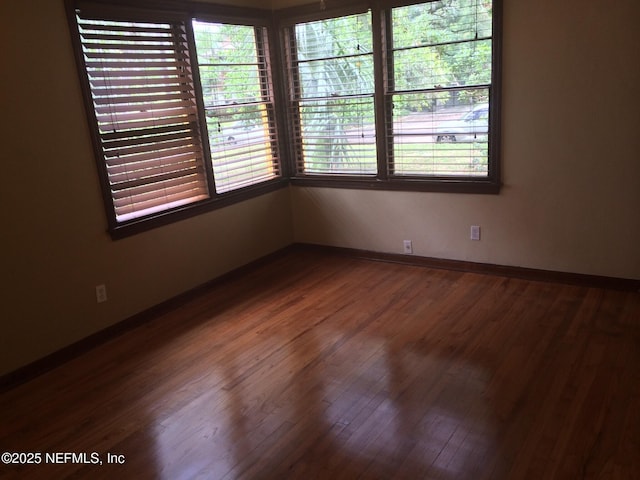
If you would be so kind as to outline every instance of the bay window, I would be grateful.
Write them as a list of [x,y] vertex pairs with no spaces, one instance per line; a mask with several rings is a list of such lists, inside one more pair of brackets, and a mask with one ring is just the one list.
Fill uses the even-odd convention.
[[498,193],[500,188],[500,38],[501,0],[439,0],[417,3],[389,0],[356,2],[344,7],[322,9],[317,3],[277,11],[165,0],[161,5],[145,0],[131,0],[125,5],[102,0],[66,0],[72,33],[111,234],[116,238],[245,199],[288,185],[477,193]]

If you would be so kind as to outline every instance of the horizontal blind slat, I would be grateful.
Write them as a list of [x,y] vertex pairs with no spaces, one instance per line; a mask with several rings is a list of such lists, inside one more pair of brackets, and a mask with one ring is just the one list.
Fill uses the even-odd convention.
[[157,143],[170,140],[186,138],[191,140],[197,133],[197,125],[192,122],[180,122],[173,125],[128,131],[120,131],[109,133],[104,133],[102,137],[106,148],[114,148],[123,146],[140,145],[152,143]]
[[169,69],[179,69],[180,73],[190,71],[190,63],[186,60],[173,60],[169,59],[149,61],[145,62],[139,61],[118,61],[112,60],[108,61],[100,60],[89,60],[87,59],[85,63],[89,74],[94,74],[100,76],[112,76],[116,74],[125,77],[128,73],[132,75],[138,75],[142,72],[149,72],[149,75],[154,75],[156,71],[165,72]]
[[158,158],[162,158],[166,151],[168,157],[174,149],[187,146],[196,158],[202,158],[201,151],[191,138],[185,138],[187,139],[164,142],[160,144],[151,143],[146,145],[138,145],[125,148],[121,148],[116,150],[105,150],[105,155],[108,164],[111,164],[113,158],[127,159],[131,155],[142,153],[149,153],[153,152]]
[[[183,166],[177,165],[171,170],[155,169],[153,173],[149,171],[140,172],[139,176],[114,176],[110,177],[113,186],[114,196],[116,199],[124,191],[128,196],[138,189],[145,192],[149,192],[159,190],[154,186],[160,183],[172,181],[176,181],[176,185],[184,183],[183,179],[198,174],[198,166],[188,163]],[[119,179],[117,182],[115,178]]]
[[113,85],[113,84],[102,87],[95,86],[93,90],[95,95],[100,97],[108,95],[115,96],[128,96],[135,97],[140,96],[145,99],[152,94],[165,93],[169,90],[174,91],[190,91],[189,85],[179,78],[172,81],[167,81],[160,83],[159,82],[154,85],[146,84]]
[[115,123],[122,122],[122,123],[139,121],[152,120],[159,114],[164,118],[172,118],[176,120],[183,119],[190,123],[197,121],[197,112],[192,108],[186,109],[182,106],[175,108],[169,105],[165,104],[164,108],[155,108],[152,110],[141,111],[137,110],[121,112],[107,112],[97,114],[98,122],[102,124]]
[[174,43],[171,37],[163,38],[156,41],[147,40],[143,41],[133,41],[129,38],[123,37],[117,40],[121,42],[109,43],[108,41],[88,42],[84,41],[85,55],[93,55],[99,58],[102,55],[117,53],[128,56],[133,59],[140,55],[145,56],[155,51],[171,58],[178,52],[182,55],[185,55],[186,46]]
[[169,100],[182,100],[195,98],[195,95],[192,90],[186,89],[182,91],[174,89],[161,94],[147,95],[134,95],[119,97],[110,96],[104,97],[94,97],[95,104],[99,106],[107,105],[130,104],[139,104],[139,109],[144,109],[145,106],[152,107],[154,102],[161,102]]
[[135,158],[128,158],[126,162],[115,163],[107,166],[109,175],[114,177],[114,181],[121,181],[115,179],[115,176],[122,175],[127,175],[131,176],[146,171],[150,172],[159,168],[166,168],[168,171],[178,165],[184,166],[188,163],[198,164],[197,158],[195,158],[190,150],[185,150],[181,151],[177,150],[171,154],[160,158],[155,154],[149,154]]
[[121,88],[131,89],[135,91],[138,88],[161,86],[167,87],[170,86],[178,86],[184,84],[184,81],[179,77],[166,75],[157,77],[147,75],[133,78],[124,78],[116,76],[108,78],[95,78],[90,80],[90,86],[98,92],[102,89],[107,93],[110,88],[117,92],[120,87]]
[[[143,34],[134,34],[130,32],[120,32],[113,30],[106,32],[98,33],[98,31],[92,33],[85,27],[84,31],[81,34],[81,38],[85,40],[84,44],[93,48],[99,48],[104,44],[100,42],[107,42],[112,41],[119,42],[140,43],[155,43],[171,41],[171,32],[166,31],[154,32],[138,32]],[[95,40],[99,41],[94,43],[90,42]]]
[[[166,102],[159,101],[147,106],[148,107],[145,111],[169,110],[173,109],[182,108],[195,109],[196,107],[194,100],[173,99]],[[95,106],[95,110],[97,114],[101,115],[115,113],[140,113],[141,111],[138,104],[112,104],[114,105],[99,106]]]
[[122,32],[122,34],[165,34],[173,32],[184,32],[184,26],[176,23],[172,24],[155,24],[153,27],[150,23],[144,24],[137,22],[130,22],[108,21],[101,20],[93,21],[86,19],[79,18],[78,23],[81,28],[81,33],[88,31],[103,32]]
[[164,112],[162,112],[163,117],[159,117],[158,115],[149,114],[147,119],[120,119],[117,115],[108,121],[99,122],[101,131],[125,130],[146,128],[147,127],[154,127],[166,125],[173,125],[178,123],[191,122],[197,121],[197,114],[185,114],[178,117],[172,115],[164,116]]
[[175,194],[181,192],[192,191],[199,188],[204,185],[201,181],[199,174],[193,170],[180,176],[160,179],[156,182],[149,182],[144,184],[131,186],[127,185],[120,186],[114,186],[113,198],[120,203],[134,203],[141,200],[149,200],[153,198],[161,198],[169,192]]
[[123,173],[129,171],[134,171],[139,168],[144,168],[144,165],[149,165],[150,167],[162,165],[166,163],[170,164],[174,161],[185,161],[189,159],[194,162],[199,163],[200,159],[196,155],[191,145],[161,151],[155,150],[150,152],[127,155],[126,157],[120,156],[108,158],[106,162],[108,170],[117,173]]
[[151,63],[156,60],[161,61],[171,59],[176,59],[179,61],[184,61],[188,58],[185,53],[173,52],[158,52],[154,51],[148,52],[137,51],[136,54],[120,52],[99,52],[85,51],[85,57],[90,61],[94,61],[101,60],[103,66],[108,66],[108,63],[112,60],[125,60],[128,62],[132,62],[134,66],[138,63],[142,64],[147,63]]

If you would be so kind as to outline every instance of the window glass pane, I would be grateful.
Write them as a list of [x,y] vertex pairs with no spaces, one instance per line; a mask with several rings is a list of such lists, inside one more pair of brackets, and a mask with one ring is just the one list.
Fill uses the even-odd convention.
[[394,56],[395,80],[395,91],[473,85],[485,85],[491,83],[491,40],[484,40],[465,43],[433,46],[397,51]]
[[193,22],[205,110],[206,119],[216,191],[222,193],[275,178],[279,174],[276,153],[276,136],[269,74],[266,60],[259,47],[259,42],[264,40],[262,28],[195,21]]
[[393,141],[394,169],[396,175],[470,176],[486,176],[488,172],[488,91],[484,89],[475,91],[475,98],[455,106],[436,108],[420,111],[423,105],[446,105],[452,92],[446,92],[394,95]]
[[373,93],[374,89],[373,76],[372,37],[370,17],[367,13],[358,15],[296,25],[296,36],[297,56],[301,90],[300,94],[303,98],[336,96]]
[[254,28],[250,26],[242,26],[206,23],[196,21],[193,26],[196,39],[198,61],[205,105],[208,106],[260,101],[262,97],[259,70],[261,66],[256,52],[255,33]]
[[490,1],[476,0],[444,0],[402,7],[393,9],[393,49],[431,45],[488,38],[492,36],[492,6]]
[[364,98],[336,98],[301,102],[300,111],[302,134],[302,147],[304,162],[304,172],[309,173],[352,174],[376,174],[375,135],[372,116],[373,108],[373,98]]
[[296,37],[296,43],[298,47],[298,60],[302,61],[327,58],[338,56],[354,55],[372,52],[372,31],[370,13],[361,14],[297,24],[295,29]]
[[268,106],[264,104],[258,104],[240,108],[230,109],[215,109],[207,111],[207,126],[212,156],[212,162],[217,192],[221,193],[268,180],[278,175],[278,170],[272,152],[274,133],[270,126]]
[[395,90],[402,90],[451,86],[488,84],[491,80],[491,3],[481,0],[449,0],[415,5],[393,9],[392,17],[394,60],[394,74]]
[[303,62],[299,63],[299,71],[301,83],[301,97],[306,98],[370,94],[374,91],[373,82],[373,59],[371,55],[355,58],[351,57]]

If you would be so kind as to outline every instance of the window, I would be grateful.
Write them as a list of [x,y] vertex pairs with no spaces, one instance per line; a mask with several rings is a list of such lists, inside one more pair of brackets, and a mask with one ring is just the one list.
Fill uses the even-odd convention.
[[486,193],[499,192],[500,74],[500,36],[501,0],[437,0],[420,3],[402,0],[359,1],[340,8],[323,10],[316,4],[274,11],[190,2],[165,0],[156,6],[145,0],[133,0],[115,5],[107,0],[66,0],[103,192],[112,237],[122,236],[255,196],[289,184],[336,187]]
[[177,218],[264,192],[266,186],[280,180],[272,81],[269,67],[267,33],[265,25],[244,25],[196,20],[185,14],[72,2],[76,23],[81,75],[85,80],[90,121],[94,126],[93,135],[112,233],[143,229],[140,224],[153,220],[150,226]]
[[291,112],[296,123],[296,171],[306,174],[374,175],[377,169],[374,118],[374,87],[372,33],[370,12],[338,18],[297,24],[289,31],[290,73],[293,87],[291,91]]
[[293,22],[286,31],[291,124],[295,145],[296,170],[292,181],[299,184],[345,187],[497,193],[499,189],[499,44],[496,40],[499,0],[440,0],[424,3],[377,8],[362,13],[331,18],[331,12],[320,14],[330,18]]
[[86,67],[94,107],[101,152],[104,162],[115,219],[118,223],[209,198],[203,151],[200,138],[193,80],[184,22],[135,22],[96,20],[77,16]]
[[278,175],[277,146],[272,88],[265,51],[267,39],[266,28],[193,21],[204,105],[216,192],[222,193],[271,179]]
[[393,120],[389,154],[394,176],[470,177],[486,177],[488,173],[489,100],[491,81],[491,37],[492,27],[490,2],[478,0],[440,1],[395,8],[391,12],[392,38],[390,44],[389,98]]

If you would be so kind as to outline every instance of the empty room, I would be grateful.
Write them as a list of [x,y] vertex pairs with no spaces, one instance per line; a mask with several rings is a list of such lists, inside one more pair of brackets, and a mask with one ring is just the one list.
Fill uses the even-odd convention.
[[2,304],[0,344],[0,478],[57,479],[600,479],[640,479],[640,70],[637,2],[482,0],[213,0],[4,0],[0,4],[3,39],[1,212]]

